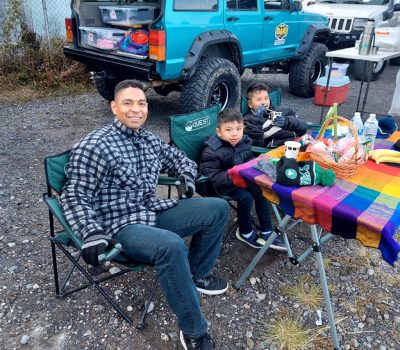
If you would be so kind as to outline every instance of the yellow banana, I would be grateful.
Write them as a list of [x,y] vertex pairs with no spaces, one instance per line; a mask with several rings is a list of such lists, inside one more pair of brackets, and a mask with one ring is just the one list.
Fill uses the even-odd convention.
[[378,161],[376,161],[377,164],[382,163],[387,163],[385,162],[394,163],[400,164],[400,157],[390,156],[381,156]]
[[[376,149],[378,150],[374,150],[370,153],[369,158],[373,159],[378,164],[383,162],[387,162],[400,163],[400,152],[394,150],[380,149]],[[391,160],[386,160],[389,159]]]

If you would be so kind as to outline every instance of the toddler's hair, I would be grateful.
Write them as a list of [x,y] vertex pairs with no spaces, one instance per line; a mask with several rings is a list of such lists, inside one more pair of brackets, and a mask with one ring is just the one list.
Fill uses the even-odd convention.
[[218,128],[219,128],[225,123],[234,122],[243,123],[243,115],[238,111],[234,109],[230,108],[226,108],[218,114]]
[[258,82],[254,82],[256,83],[252,83],[248,86],[247,93],[247,98],[250,98],[250,94],[251,94],[258,91],[264,91],[268,92],[269,91],[269,87],[266,84]]

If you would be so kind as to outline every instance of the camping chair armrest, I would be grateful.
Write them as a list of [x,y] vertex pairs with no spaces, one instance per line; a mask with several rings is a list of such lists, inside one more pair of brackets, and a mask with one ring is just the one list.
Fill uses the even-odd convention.
[[164,175],[160,175],[158,179],[158,185],[165,185],[172,186],[176,186],[177,184],[176,182],[178,181],[176,177],[172,177]]
[[[51,197],[44,193],[43,198],[44,202],[46,203],[49,209],[68,235],[69,235],[75,246],[80,250],[83,243],[83,240],[78,237],[73,231],[62,212],[61,206],[57,198],[51,195]],[[122,248],[121,244],[117,243],[115,246],[108,250],[103,254],[99,255],[99,261],[108,261],[113,259],[117,255],[121,252]]]
[[262,154],[266,153],[272,149],[270,148],[268,148],[256,146],[252,146],[251,149],[252,152],[256,154]]

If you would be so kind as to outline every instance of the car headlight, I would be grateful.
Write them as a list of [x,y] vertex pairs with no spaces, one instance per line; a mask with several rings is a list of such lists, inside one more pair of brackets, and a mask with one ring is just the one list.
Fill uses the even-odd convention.
[[367,19],[365,18],[355,18],[353,22],[353,28],[354,30],[358,30],[363,31],[366,25],[367,21]]

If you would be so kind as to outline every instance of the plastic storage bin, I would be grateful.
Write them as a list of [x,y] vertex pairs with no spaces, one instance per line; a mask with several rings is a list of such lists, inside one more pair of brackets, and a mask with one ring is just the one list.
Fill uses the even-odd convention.
[[124,37],[125,31],[120,29],[99,27],[79,27],[81,35],[81,44],[88,45],[101,49],[108,50],[116,50],[118,42]]
[[[332,106],[334,102],[340,104],[346,101],[348,95],[348,91],[350,82],[349,76],[345,76],[340,78],[332,78],[330,79],[326,102],[325,106]],[[317,80],[315,88],[314,104],[319,105],[323,105],[325,91],[326,89],[327,77],[322,77]]]
[[375,29],[375,46],[379,46],[379,50],[388,51],[400,51],[400,27],[380,27]]
[[[331,78],[341,78],[347,75],[346,74],[349,64],[343,63],[338,63],[334,62],[332,63]],[[329,69],[329,65],[326,65],[325,68],[325,76],[328,76]]]
[[99,6],[103,22],[109,24],[123,26],[129,26],[137,24],[142,24],[151,23],[154,19],[154,10],[157,8],[154,6]]

